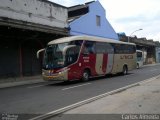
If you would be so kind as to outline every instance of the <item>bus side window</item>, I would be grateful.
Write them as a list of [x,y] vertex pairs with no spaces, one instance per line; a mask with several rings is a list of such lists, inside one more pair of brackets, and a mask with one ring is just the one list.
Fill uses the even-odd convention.
[[133,45],[117,44],[113,44],[111,45],[115,48],[114,49],[115,54],[132,54],[136,52],[136,47]]
[[100,42],[96,42],[96,53],[100,54],[107,53],[107,49],[108,49],[106,45],[106,43]]
[[77,61],[78,57],[78,51],[77,47],[73,48],[69,48],[66,53],[66,64],[69,65]]
[[114,52],[114,47],[109,43],[105,43],[106,51],[106,53],[111,54],[115,53]]
[[84,53],[85,54],[94,54],[95,52],[95,42],[91,41],[85,41],[84,50],[83,54]]

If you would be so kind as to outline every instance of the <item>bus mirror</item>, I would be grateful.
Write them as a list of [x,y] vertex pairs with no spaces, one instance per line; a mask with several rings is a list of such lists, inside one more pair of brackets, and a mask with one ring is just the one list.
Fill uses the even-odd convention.
[[37,51],[37,57],[39,60],[39,56],[40,52],[42,52],[46,49],[41,49]]

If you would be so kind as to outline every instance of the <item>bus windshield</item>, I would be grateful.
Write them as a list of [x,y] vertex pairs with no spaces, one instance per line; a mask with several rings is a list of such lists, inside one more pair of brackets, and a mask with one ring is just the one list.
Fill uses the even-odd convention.
[[64,67],[64,64],[65,60],[63,55],[63,51],[64,47],[68,45],[68,43],[63,43],[59,44],[55,44],[47,46],[44,57],[44,61],[43,66],[45,68],[51,69],[49,68],[59,68]]
[[[71,41],[73,42],[68,42],[56,44],[54,44],[47,46],[44,57],[43,66],[44,69],[51,69],[58,68],[62,68],[76,61],[78,57],[79,52],[81,44],[82,44],[82,42],[76,41]],[[75,54],[74,55],[75,50],[77,54]],[[75,47],[74,49],[72,48]],[[73,54],[71,54],[72,52]],[[76,55],[76,57],[74,56]]]

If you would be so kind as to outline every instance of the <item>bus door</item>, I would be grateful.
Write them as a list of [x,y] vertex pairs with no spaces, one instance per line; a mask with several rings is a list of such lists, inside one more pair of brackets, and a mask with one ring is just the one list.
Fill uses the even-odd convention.
[[96,59],[95,46],[95,42],[93,41],[85,41],[84,46],[83,53],[82,51],[83,57],[82,55],[83,66],[82,64],[83,68],[83,69],[88,68],[91,70],[91,75],[94,76],[96,75],[95,67],[96,63]]
[[[76,40],[74,45],[72,45],[68,46],[67,50],[66,51],[66,65],[71,67],[67,68],[71,70],[69,72],[68,75],[69,79],[79,79],[81,75],[81,73],[80,75],[81,69],[80,64],[76,61],[78,61],[78,58],[81,46],[81,41],[77,41]],[[77,43],[79,42],[79,44]]]

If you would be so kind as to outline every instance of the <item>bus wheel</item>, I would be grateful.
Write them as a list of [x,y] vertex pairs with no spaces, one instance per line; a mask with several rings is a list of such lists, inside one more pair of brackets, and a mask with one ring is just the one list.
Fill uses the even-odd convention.
[[126,65],[124,66],[123,67],[123,73],[122,71],[123,75],[127,75],[128,73],[128,69]]
[[88,81],[89,79],[89,77],[90,75],[88,70],[84,70],[82,77],[83,82],[84,81]]

